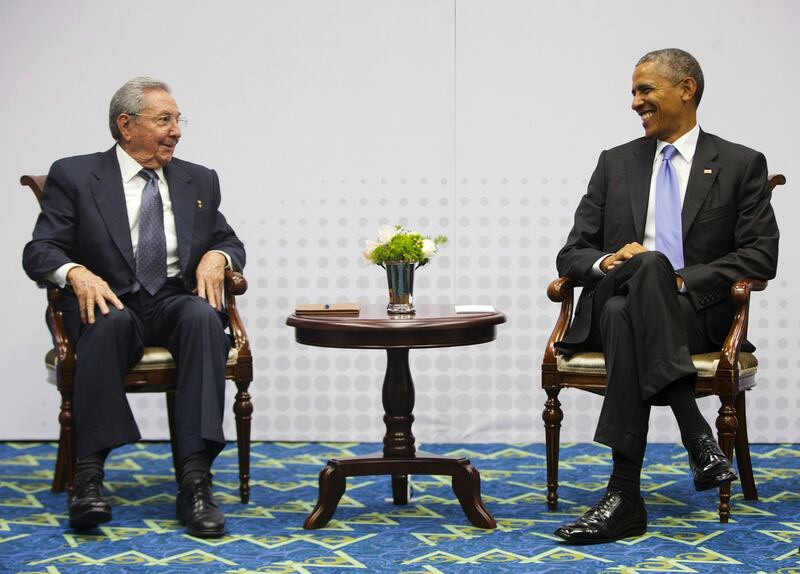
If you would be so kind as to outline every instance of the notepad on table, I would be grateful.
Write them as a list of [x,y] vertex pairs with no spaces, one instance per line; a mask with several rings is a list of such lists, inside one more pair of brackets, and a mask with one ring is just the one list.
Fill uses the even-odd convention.
[[359,315],[360,308],[358,303],[334,303],[330,304],[316,303],[310,304],[298,304],[295,308],[295,314],[299,316],[308,315],[323,315],[328,316],[351,315]]
[[457,314],[468,313],[494,313],[495,311],[494,307],[490,305],[455,305],[455,311]]

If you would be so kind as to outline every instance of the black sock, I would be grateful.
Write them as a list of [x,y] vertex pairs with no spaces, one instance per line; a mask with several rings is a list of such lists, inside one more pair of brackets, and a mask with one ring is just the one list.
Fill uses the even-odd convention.
[[183,485],[196,480],[205,478],[210,473],[211,461],[206,451],[198,451],[187,456],[181,462],[181,468],[179,484]]
[[664,390],[665,399],[673,412],[680,429],[682,441],[686,444],[689,440],[705,434],[713,436],[711,428],[702,415],[698,407],[694,391],[694,377],[686,377],[676,381]]
[[83,458],[76,461],[75,472],[75,481],[81,483],[90,478],[98,478],[102,481],[104,477],[104,464],[107,456],[110,450],[103,450],[91,454]]
[[608,489],[615,489],[621,491],[626,498],[633,501],[637,500],[641,496],[640,489],[640,478],[642,467],[642,463],[629,458],[617,450],[612,450],[613,468],[608,485]]

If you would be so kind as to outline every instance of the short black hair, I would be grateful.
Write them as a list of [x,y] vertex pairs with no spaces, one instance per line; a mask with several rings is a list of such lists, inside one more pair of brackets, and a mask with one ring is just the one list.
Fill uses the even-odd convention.
[[687,77],[691,77],[695,80],[697,87],[694,98],[695,106],[699,107],[704,89],[704,79],[702,70],[697,60],[690,54],[683,50],[675,48],[668,48],[649,52],[640,58],[636,65],[638,66],[644,63],[652,61],[659,65],[664,75],[676,83]]

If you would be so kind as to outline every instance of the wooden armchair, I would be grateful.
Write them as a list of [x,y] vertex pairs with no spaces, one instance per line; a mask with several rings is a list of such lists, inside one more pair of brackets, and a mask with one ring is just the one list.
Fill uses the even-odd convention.
[[[61,395],[61,404],[59,417],[60,429],[57,458],[52,486],[52,492],[71,491],[74,477],[75,457],[75,438],[73,406],[73,394],[76,359],[73,344],[64,325],[61,307],[62,289],[54,287],[47,287],[47,310],[54,346],[45,356],[45,366],[55,372],[56,384]],[[249,502],[250,433],[253,407],[248,390],[252,377],[252,358],[247,334],[237,309],[235,296],[245,293],[247,286],[245,278],[239,273],[226,271],[225,278],[224,301],[229,317],[230,331],[234,339],[234,344],[229,353],[226,367],[226,379],[233,380],[237,388],[234,406],[236,425],[240,484],[239,488],[241,503]],[[174,436],[174,407],[176,383],[176,367],[170,352],[163,347],[146,347],[142,359],[127,375],[125,381],[126,392],[134,393],[151,392],[165,392],[170,435]],[[20,180],[21,185],[30,187],[39,201],[47,176],[23,175]],[[172,444],[173,462],[177,477],[179,467],[176,449]]]
[[[731,287],[731,299],[736,308],[735,318],[720,352],[693,355],[692,359],[698,372],[696,391],[698,397],[718,395],[721,403],[716,423],[720,448],[732,462],[734,447],[743,492],[745,500],[758,500],[757,492],[752,470],[747,433],[745,391],[754,387],[758,361],[753,354],[740,351],[747,334],[750,292],[764,290],[767,282],[742,278]],[[543,416],[545,431],[547,467],[547,502],[550,509],[557,508],[558,468],[560,431],[563,414],[558,396],[561,388],[576,388],[603,395],[607,384],[603,353],[593,352],[577,353],[569,358],[560,356],[554,345],[563,339],[571,324],[573,308],[573,283],[565,277],[559,277],[548,286],[547,293],[550,300],[561,304],[560,313],[545,350],[542,366],[542,386],[547,395]],[[730,516],[730,483],[720,487],[719,522],[727,522]],[[786,182],[783,175],[769,175],[769,190]]]

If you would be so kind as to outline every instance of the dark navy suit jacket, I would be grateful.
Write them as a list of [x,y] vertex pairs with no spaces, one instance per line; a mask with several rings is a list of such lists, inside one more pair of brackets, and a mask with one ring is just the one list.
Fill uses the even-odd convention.
[[[135,262],[123,186],[115,148],[108,151],[62,159],[53,164],[48,175],[41,199],[41,211],[35,226],[32,239],[24,248],[23,265],[27,274],[40,284],[46,283],[46,275],[68,262],[79,263],[104,279],[118,296],[132,291],[136,287]],[[201,257],[210,250],[220,250],[230,255],[235,270],[243,269],[245,262],[244,247],[219,210],[220,198],[219,182],[216,171],[175,158],[164,167],[175,219],[181,274],[187,291],[192,291],[196,286],[195,271]]]

